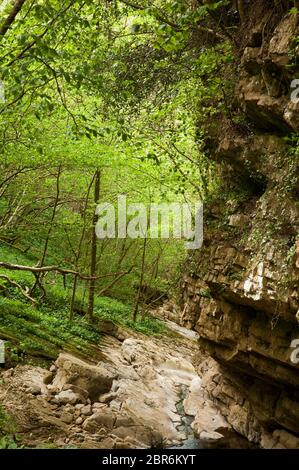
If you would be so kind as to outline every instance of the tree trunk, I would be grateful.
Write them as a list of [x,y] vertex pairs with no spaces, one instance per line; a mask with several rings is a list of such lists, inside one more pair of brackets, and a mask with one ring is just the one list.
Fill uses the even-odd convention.
[[[90,276],[95,278],[96,274],[96,266],[97,244],[97,238],[95,229],[98,218],[94,210],[93,220],[92,235],[91,243],[90,264]],[[89,284],[89,288],[88,305],[86,317],[87,317],[88,321],[92,321],[93,317],[94,303],[95,290],[96,284],[96,279],[91,279]],[[98,204],[100,195],[100,170],[97,170],[95,174],[94,199],[95,206]]]
[[78,279],[78,277],[79,276],[75,275],[73,283],[72,292],[71,302],[70,307],[70,313],[69,317],[70,321],[72,321],[74,316],[74,310],[76,295]]
[[135,323],[138,313],[138,312],[141,296],[142,289],[144,276],[145,260],[146,248],[147,238],[145,237],[144,239],[142,257],[141,266],[141,270],[140,277],[139,286],[136,298],[133,314],[133,320]]
[[[83,226],[81,234],[75,259],[75,266],[76,270],[78,270],[79,260],[81,255],[82,245],[84,240],[86,229],[86,215],[90,193],[95,178],[94,174],[92,178],[87,189],[86,195],[83,212]],[[75,303],[77,286],[78,282],[78,276],[75,276],[74,278],[72,291],[72,295],[70,309],[70,320],[73,320],[74,312],[74,307]]]
[[[42,255],[40,260],[37,266],[39,267],[43,267],[47,255],[48,249],[48,247],[55,218],[59,202],[60,196],[60,179],[62,171],[61,165],[60,165],[57,172],[56,183],[56,194],[54,203],[53,208],[52,215],[46,238]],[[40,280],[43,275],[44,274],[38,273],[37,272],[35,282],[30,291],[30,295],[32,295],[37,287],[38,285],[43,291]]]

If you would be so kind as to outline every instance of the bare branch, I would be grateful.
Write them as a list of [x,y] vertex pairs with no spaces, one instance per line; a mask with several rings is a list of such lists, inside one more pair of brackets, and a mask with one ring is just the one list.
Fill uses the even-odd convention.
[[12,280],[8,277],[6,275],[0,274],[0,279],[4,279],[5,280],[11,285],[18,288],[24,297],[28,300],[34,305],[37,303],[36,299],[32,298],[26,290],[22,288],[22,286],[18,283],[16,281]]
[[110,284],[101,290],[98,294],[100,296],[102,295],[110,289],[123,277],[131,272],[134,266],[132,266],[126,271],[118,274],[118,275]]
[[99,276],[90,276],[82,274],[80,272],[70,269],[63,268],[56,266],[45,266],[41,267],[33,266],[19,265],[6,262],[0,262],[0,266],[6,269],[13,270],[25,271],[35,273],[39,273],[56,272],[62,275],[67,275],[69,274],[77,276],[84,280],[94,280],[106,278],[128,273],[126,272],[121,273],[111,273]]

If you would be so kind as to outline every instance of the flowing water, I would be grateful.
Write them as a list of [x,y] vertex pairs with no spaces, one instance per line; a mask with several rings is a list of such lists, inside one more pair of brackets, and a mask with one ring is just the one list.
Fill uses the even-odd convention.
[[195,417],[186,415],[184,409],[184,404],[183,404],[188,392],[188,387],[181,386],[180,401],[177,402],[176,407],[177,411],[181,418],[181,422],[177,429],[185,434],[186,438],[181,446],[169,446],[170,449],[210,449],[239,448],[243,449],[256,448],[257,446],[251,443],[244,437],[233,431],[226,431],[224,437],[220,439],[208,441],[206,440],[201,440],[195,436],[191,426]]

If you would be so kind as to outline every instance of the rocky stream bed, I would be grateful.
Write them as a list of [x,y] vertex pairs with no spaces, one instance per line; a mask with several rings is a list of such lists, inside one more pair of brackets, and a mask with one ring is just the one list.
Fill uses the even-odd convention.
[[198,352],[197,335],[168,321],[169,334],[160,338],[150,338],[115,328],[112,334],[104,334],[99,349],[103,360],[89,363],[67,353],[61,353],[49,369],[27,364],[1,371],[0,401],[15,421],[18,435],[25,447],[86,448],[200,448],[213,446],[228,447],[232,446],[247,447],[249,442],[234,433],[214,405],[205,395],[200,378],[193,363],[193,356]]

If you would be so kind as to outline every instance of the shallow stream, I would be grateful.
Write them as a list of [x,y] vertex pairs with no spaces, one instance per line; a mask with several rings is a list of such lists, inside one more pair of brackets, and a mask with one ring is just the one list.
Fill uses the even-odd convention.
[[186,438],[181,446],[170,446],[169,449],[211,449],[238,448],[245,449],[254,448],[257,447],[235,431],[226,431],[225,436],[221,439],[206,441],[208,440],[201,440],[195,436],[191,425],[194,419],[193,416],[186,415],[184,408],[184,401],[188,393],[188,387],[182,385],[181,389],[180,398],[176,405],[177,412],[181,418],[181,422],[177,428],[177,429],[185,434]]

